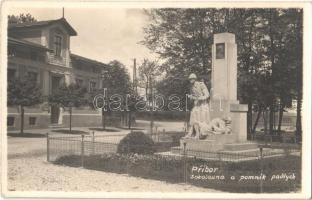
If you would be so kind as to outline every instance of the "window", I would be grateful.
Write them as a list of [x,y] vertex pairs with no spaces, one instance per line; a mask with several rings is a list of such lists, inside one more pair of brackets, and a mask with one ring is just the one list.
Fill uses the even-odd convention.
[[34,81],[37,81],[38,73],[37,72],[29,71],[28,74],[29,78]]
[[15,118],[13,117],[7,117],[7,126],[10,127],[14,126],[14,124]]
[[11,57],[15,56],[16,55],[15,51],[16,50],[12,48],[8,48],[8,56]]
[[62,37],[58,35],[55,35],[54,42],[54,52],[56,56],[61,56],[62,42]]
[[36,117],[29,117],[29,125],[33,126],[36,125]]
[[92,81],[90,81],[89,90],[90,91],[95,91],[96,89],[96,82]]
[[7,76],[8,80],[13,79],[16,77],[16,69],[8,69],[8,75]]

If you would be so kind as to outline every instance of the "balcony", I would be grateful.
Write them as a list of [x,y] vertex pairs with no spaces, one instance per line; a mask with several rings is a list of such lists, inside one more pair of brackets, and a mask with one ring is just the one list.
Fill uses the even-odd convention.
[[52,53],[48,53],[47,58],[47,62],[50,64],[61,66],[66,66],[66,57],[64,57],[56,56],[56,55]]

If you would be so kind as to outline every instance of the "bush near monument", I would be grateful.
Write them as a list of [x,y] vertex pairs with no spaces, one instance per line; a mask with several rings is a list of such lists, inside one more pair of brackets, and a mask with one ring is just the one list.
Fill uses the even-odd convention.
[[[84,160],[84,168],[89,169],[123,174],[126,173],[133,176],[152,179],[160,180],[177,183],[181,183],[184,181],[183,174],[185,160],[181,157],[176,157],[157,155],[121,154],[105,154],[101,155],[86,156]],[[217,189],[229,192],[260,192],[260,180],[247,180],[239,181],[240,177],[256,176],[260,176],[260,160],[237,162],[204,161],[200,159],[186,158],[187,168],[187,183],[203,187]],[[288,156],[284,157],[274,157],[264,159],[262,164],[263,168],[263,173],[267,176],[265,181],[263,181],[263,192],[285,192],[296,191],[300,186],[301,174],[300,176],[301,163],[300,157],[296,156]],[[190,179],[193,166],[207,166],[210,168],[218,168],[217,173],[205,174],[211,176],[224,176],[225,180]],[[59,164],[74,167],[81,167],[81,156],[72,155],[70,156],[64,156],[55,161],[55,164]],[[271,176],[281,174],[281,172],[290,173],[294,173],[296,176],[295,180],[281,180],[271,181]],[[236,180],[231,180],[229,176],[235,176]],[[194,176],[202,173],[193,172]]]
[[131,153],[146,154],[152,154],[155,152],[154,141],[142,132],[138,131],[134,131],[136,132],[132,132],[125,136],[120,142],[118,146],[117,151],[119,153],[127,154]]

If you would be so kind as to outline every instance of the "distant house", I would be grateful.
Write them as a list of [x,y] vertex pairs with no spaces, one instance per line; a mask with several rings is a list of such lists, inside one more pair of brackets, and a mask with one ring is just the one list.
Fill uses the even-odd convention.
[[[33,77],[38,83],[42,89],[42,93],[46,96],[53,93],[62,83],[68,84],[74,82],[85,86],[89,91],[102,88],[101,71],[109,66],[106,64],[77,55],[70,53],[70,38],[78,34],[65,18],[61,19],[18,24],[9,24],[8,31],[8,80],[13,77],[18,77],[27,74]],[[68,113],[56,106],[51,107],[46,103],[26,109],[25,114],[25,128],[46,128],[50,126],[62,126],[67,124],[68,120]],[[74,126],[99,126],[101,123],[101,114],[97,111],[86,107],[74,110]],[[19,109],[16,107],[8,107],[8,119],[7,124],[9,129],[18,129],[20,121],[19,116]]]

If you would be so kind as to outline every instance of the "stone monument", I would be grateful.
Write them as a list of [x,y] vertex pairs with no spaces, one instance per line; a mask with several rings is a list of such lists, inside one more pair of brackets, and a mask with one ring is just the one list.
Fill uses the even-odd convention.
[[223,134],[209,135],[206,139],[182,138],[180,141],[180,147],[172,147],[172,153],[180,153],[185,148],[188,150],[194,150],[196,156],[196,151],[201,152],[205,151],[210,152],[229,152],[250,151],[257,150],[257,144],[253,143],[247,142],[247,116],[248,106],[244,104],[240,104],[237,98],[237,46],[235,42],[235,35],[230,33],[220,33],[214,35],[214,43],[212,46],[212,72],[211,76],[212,82],[212,87],[210,93],[210,116],[211,120],[218,118],[231,118],[231,134]]

